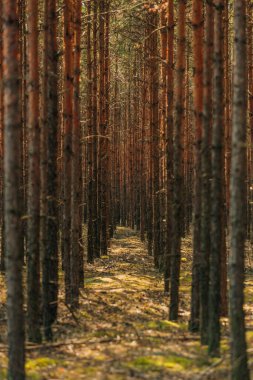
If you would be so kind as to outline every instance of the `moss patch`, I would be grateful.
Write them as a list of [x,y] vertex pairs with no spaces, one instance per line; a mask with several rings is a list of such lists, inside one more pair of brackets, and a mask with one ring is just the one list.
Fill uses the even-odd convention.
[[39,369],[50,367],[57,365],[57,361],[54,359],[46,357],[43,357],[35,359],[29,360],[28,360],[26,364],[26,371]]
[[130,368],[146,372],[151,371],[167,370],[180,372],[181,371],[190,370],[194,371],[211,364],[211,360],[205,355],[197,358],[192,358],[173,354],[165,356],[161,355],[143,356],[139,357],[134,360],[130,362],[126,363],[126,366]]
[[173,331],[178,330],[183,331],[187,331],[187,325],[183,323],[178,323],[170,321],[164,320],[160,320],[158,321],[152,321],[148,322],[146,326],[150,329],[162,331]]
[[6,379],[6,370],[0,369],[0,379]]
[[[229,349],[229,343],[227,339],[222,339],[221,342],[220,346],[221,348],[221,352],[224,353],[228,351]],[[252,337],[253,339],[253,334]]]
[[170,355],[168,356],[147,356],[139,357],[132,361],[127,364],[131,368],[143,371],[154,371],[164,369],[168,369],[176,371],[180,371],[184,370],[189,369],[194,365],[191,359],[174,355]]
[[84,284],[87,286],[92,286],[93,284],[97,284],[104,283],[104,281],[100,278],[87,278],[84,280]]

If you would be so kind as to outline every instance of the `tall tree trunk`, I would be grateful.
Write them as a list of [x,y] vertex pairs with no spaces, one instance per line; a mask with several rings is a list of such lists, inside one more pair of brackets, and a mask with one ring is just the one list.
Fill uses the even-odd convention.
[[28,254],[27,283],[27,289],[28,293],[27,304],[28,337],[30,341],[39,343],[41,340],[40,323],[40,258],[39,254],[40,250],[40,141],[39,118],[39,71],[38,48],[38,0],[28,0],[27,6],[28,18],[28,76],[27,81],[28,103],[28,144],[29,154],[28,158],[29,162],[28,175],[28,227],[27,232]]
[[248,1],[248,11],[250,16],[250,20],[248,22],[248,68],[249,72],[248,83],[248,89],[249,97],[248,101],[249,123],[249,127],[250,131],[249,142],[250,142],[248,150],[248,170],[249,176],[248,180],[249,186],[248,184],[249,192],[248,190],[249,195],[248,204],[249,202],[248,211],[248,224],[249,222],[248,230],[251,247],[253,247],[253,219],[252,221],[253,215],[253,181],[253,35],[252,37],[253,31],[253,21],[252,17],[253,11],[253,5],[251,1]]
[[106,172],[107,174],[106,179],[107,183],[106,185],[107,189],[106,206],[107,229],[106,234],[107,232],[107,240],[108,250],[110,247],[110,240],[111,218],[111,191],[110,187],[111,169],[111,143],[110,137],[111,133],[110,122],[110,4],[111,0],[106,0],[105,3],[105,112],[107,128],[106,143],[106,151],[107,153],[105,157],[106,161],[105,162]]
[[193,40],[194,74],[193,78],[194,86],[193,90],[194,104],[195,137],[194,158],[194,188],[193,211],[193,258],[192,279],[191,302],[191,313],[189,326],[191,331],[195,331],[199,329],[199,286],[200,264],[200,241],[201,227],[200,223],[201,219],[201,167],[201,144],[202,124],[203,102],[203,5],[202,0],[193,0],[192,11]]
[[88,184],[87,188],[88,192],[87,199],[88,197],[88,208],[87,206],[88,214],[88,225],[87,248],[87,258],[89,263],[93,262],[95,257],[93,247],[93,210],[95,206],[93,203],[93,185],[95,185],[93,181],[93,139],[92,134],[93,130],[92,107],[92,84],[92,60],[91,53],[92,55],[91,46],[91,20],[92,22],[91,13],[91,1],[87,0],[87,75],[88,79],[87,88],[87,109],[88,131],[87,148]]
[[230,313],[231,345],[231,351],[232,379],[235,380],[243,379],[248,380],[250,377],[247,361],[244,313],[243,307],[244,301],[244,248],[246,233],[246,158],[247,102],[247,58],[246,35],[246,7],[245,0],[234,0],[234,37],[235,50],[233,94],[232,137],[232,148],[231,171],[230,192],[231,196],[230,209],[230,239],[231,251],[229,259],[229,267],[230,289],[229,295]]
[[80,278],[79,276],[82,271],[83,262],[79,260],[81,256],[79,251],[80,247],[79,243],[81,236],[81,229],[82,225],[80,219],[80,197],[81,193],[80,182],[81,184],[80,177],[81,168],[80,161],[80,154],[81,150],[80,143],[80,111],[79,106],[80,98],[79,94],[80,90],[80,51],[81,29],[81,0],[75,0],[73,14],[74,12],[74,63],[73,61],[74,69],[74,76],[73,80],[74,86],[73,113],[72,149],[72,163],[71,173],[72,177],[71,182],[71,258],[70,262],[71,280],[71,305],[72,309],[76,309],[79,304],[79,292]]
[[58,193],[57,188],[57,141],[58,119],[58,81],[57,77],[58,73],[57,69],[58,57],[57,34],[57,23],[56,0],[47,0],[45,18],[48,22],[48,26],[45,31],[47,35],[44,40],[45,46],[45,58],[46,64],[44,67],[44,72],[46,69],[46,77],[47,81],[45,97],[44,101],[46,105],[45,125],[43,127],[47,129],[47,139],[46,143],[47,149],[47,163],[46,167],[47,173],[47,183],[46,187],[47,201],[46,208],[47,212],[46,221],[46,242],[44,254],[42,258],[42,264],[43,276],[42,280],[43,290],[42,296],[43,310],[43,323],[45,339],[52,340],[52,331],[51,327],[57,316],[58,280],[58,221],[57,198]]
[[76,0],[75,5],[75,28],[74,73],[74,90],[73,113],[74,114],[73,121],[73,128],[75,135],[75,148],[76,156],[73,171],[77,179],[75,194],[76,210],[77,215],[75,220],[76,236],[77,241],[76,252],[77,256],[72,258],[73,263],[76,259],[79,263],[76,268],[79,269],[79,284],[81,288],[84,286],[84,254],[83,249],[80,243],[82,239],[82,225],[83,221],[82,216],[83,215],[82,210],[82,165],[81,132],[81,110],[80,103],[81,99],[80,94],[81,61],[81,46],[82,12],[82,5],[80,0]]
[[146,215],[146,169],[145,143],[146,135],[147,110],[147,70],[146,49],[147,41],[145,40],[144,52],[143,61],[143,66],[142,71],[143,69],[142,78],[143,82],[142,93],[142,114],[141,137],[141,159],[140,168],[141,172],[140,197],[140,232],[141,240],[145,242],[145,237],[146,225],[145,221]]
[[185,55],[186,45],[185,36],[186,14],[186,0],[180,0],[178,4],[178,40],[177,59],[175,83],[175,110],[174,133],[174,137],[173,174],[174,178],[173,191],[173,209],[172,232],[171,263],[171,277],[170,300],[170,305],[169,316],[170,320],[178,320],[179,304],[179,283],[180,275],[181,253],[182,214],[182,185],[183,181],[182,152],[182,132],[184,123],[185,109]]
[[153,202],[152,198],[153,190],[153,185],[152,154],[152,138],[150,125],[151,113],[151,106],[150,108],[151,100],[151,90],[150,59],[150,50],[151,38],[150,40],[151,28],[149,21],[148,26],[146,33],[147,33],[147,46],[148,65],[149,63],[148,70],[148,106],[149,104],[148,111],[148,120],[147,122],[149,126],[148,139],[149,142],[148,147],[148,166],[147,195],[147,202],[148,206],[147,215],[147,231],[148,251],[149,255],[153,255]]
[[64,138],[63,161],[63,186],[64,190],[63,215],[63,255],[65,279],[65,302],[70,305],[71,299],[71,269],[70,271],[71,262],[71,184],[72,174],[71,176],[72,136],[73,112],[73,34],[73,30],[72,26],[73,18],[73,0],[65,0],[64,7],[64,103],[63,108]]
[[211,199],[210,194],[211,166],[211,137],[212,115],[212,88],[213,83],[212,79],[213,57],[213,5],[206,2],[205,35],[204,70],[203,109],[203,135],[201,145],[201,227],[201,247],[200,270],[200,319],[201,341],[202,344],[208,344],[208,320],[209,312],[207,300],[209,296],[209,267],[210,245],[210,217]]
[[21,119],[19,111],[20,104],[19,55],[19,23],[17,11],[17,0],[3,0],[3,53],[4,63],[3,70],[4,92],[4,105],[5,109],[4,118],[5,129],[4,144],[4,182],[5,186],[4,193],[5,231],[6,261],[7,289],[7,310],[8,332],[9,357],[8,372],[8,379],[13,380],[25,380],[25,347],[24,349],[25,337],[23,303],[22,269],[23,259],[21,214],[19,190],[20,172],[20,157]]
[[160,216],[159,193],[159,142],[160,138],[159,133],[159,75],[158,52],[158,35],[157,31],[158,25],[158,15],[155,11],[151,13],[150,22],[151,26],[150,49],[150,79],[151,113],[150,123],[151,131],[151,149],[152,171],[152,179],[153,183],[152,190],[153,223],[153,249],[155,267],[160,268],[161,264],[160,245]]
[[172,229],[173,185],[173,131],[174,127],[173,125],[174,121],[173,119],[174,97],[174,0],[168,0],[168,33],[167,42],[168,46],[167,51],[167,61],[168,65],[167,72],[167,130],[166,135],[167,143],[166,147],[167,163],[167,206],[166,219],[167,237],[167,241],[165,257],[164,280],[165,291],[168,292],[169,290],[170,268],[171,257],[172,235]]
[[105,0],[101,0],[99,3],[100,9],[100,13],[99,17],[100,21],[99,30],[99,60],[100,74],[99,79],[100,83],[99,88],[99,94],[100,98],[99,103],[99,119],[100,141],[100,174],[99,172],[100,179],[99,183],[100,189],[100,211],[101,215],[100,220],[100,225],[101,239],[100,243],[101,255],[107,255],[108,247],[108,204],[109,194],[108,183],[109,173],[108,156],[109,140],[108,131],[109,125],[108,125],[107,102],[107,59],[106,55],[107,51],[106,46],[106,5]]
[[228,317],[228,286],[227,279],[228,275],[227,258],[227,233],[228,217],[229,187],[230,165],[230,154],[231,136],[230,97],[231,80],[230,79],[229,50],[229,7],[228,0],[224,0],[223,32],[223,68],[224,72],[223,77],[224,107],[223,115],[224,117],[223,149],[222,160],[223,160],[222,164],[223,170],[222,175],[223,197],[222,218],[223,222],[222,235],[221,267],[221,304],[220,308],[221,316]]
[[[1,16],[0,19],[0,173],[1,171],[0,178],[0,234],[1,238],[0,243],[1,254],[0,259],[0,271],[4,271],[5,267],[4,262],[4,217],[3,196],[3,188],[4,182],[3,164],[4,154],[3,150],[4,146],[3,147],[4,141],[4,108],[3,93],[4,95],[3,86],[3,21]],[[3,5],[1,1],[0,6],[0,13],[2,16],[3,9]]]
[[208,341],[209,347],[209,353],[213,356],[219,355],[220,339],[220,303],[221,299],[220,295],[221,285],[221,263],[223,231],[224,226],[222,217],[223,213],[223,162],[224,120],[224,114],[223,109],[224,105],[223,98],[224,94],[223,87],[223,24],[222,20],[224,7],[224,0],[215,0],[214,21],[214,57],[213,80],[213,117],[212,140],[212,173],[211,196],[211,231],[212,237],[211,241],[210,262],[209,308],[209,337]]
[[[27,71],[28,67],[27,56],[27,34],[26,11],[26,1],[20,0],[18,2],[19,24],[19,64],[20,86],[19,90],[20,92],[20,109],[22,129],[20,144],[21,145],[20,154],[20,171],[21,169],[20,178],[20,203],[21,211],[22,215],[27,215],[27,202],[28,168],[28,148],[27,144],[28,140],[27,132],[27,84],[26,86],[27,78]],[[25,255],[27,232],[27,218],[24,218],[22,224],[22,237],[23,257],[25,260]]]
[[98,216],[99,212],[98,207],[98,136],[97,138],[98,132],[98,97],[97,90],[98,84],[97,51],[97,28],[98,30],[97,21],[97,17],[98,7],[97,0],[93,0],[93,53],[92,88],[92,130],[93,138],[92,136],[93,145],[92,143],[93,167],[92,174],[93,188],[92,193],[93,201],[92,199],[93,209],[93,225],[92,229],[93,233],[93,249],[95,257],[100,257],[100,232],[98,226]]

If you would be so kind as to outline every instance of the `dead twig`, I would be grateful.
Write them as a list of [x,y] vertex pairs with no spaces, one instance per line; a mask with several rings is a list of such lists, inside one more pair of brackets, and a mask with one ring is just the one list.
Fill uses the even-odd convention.
[[[91,340],[85,339],[81,340],[60,342],[55,342],[43,344],[39,344],[37,345],[29,343],[26,344],[26,351],[39,350],[45,350],[53,348],[57,348],[67,346],[78,346],[92,344],[100,344],[113,342],[119,342],[119,339],[107,338],[108,339],[95,340]],[[0,345],[0,352],[7,352],[8,350],[8,346],[6,345]]]

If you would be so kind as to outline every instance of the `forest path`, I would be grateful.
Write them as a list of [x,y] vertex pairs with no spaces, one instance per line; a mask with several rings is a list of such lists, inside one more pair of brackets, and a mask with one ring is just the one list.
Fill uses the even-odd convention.
[[221,376],[217,377],[217,368],[213,377],[209,367],[215,363],[208,358],[206,349],[201,348],[197,337],[188,333],[187,326],[190,291],[190,277],[187,268],[190,264],[189,257],[191,248],[189,241],[184,240],[185,252],[183,259],[183,270],[181,280],[181,291],[183,295],[181,302],[181,314],[180,323],[173,323],[168,321],[168,297],[164,295],[162,275],[153,268],[153,259],[147,253],[145,246],[140,240],[136,233],[127,228],[119,227],[112,242],[110,255],[97,260],[95,265],[88,265],[85,270],[85,287],[81,294],[81,300],[80,311],[73,316],[65,306],[63,290],[60,294],[59,319],[54,328],[54,335],[56,340],[53,344],[28,349],[27,368],[29,380],[76,380],[87,379],[91,380],[166,379],[225,379],[223,368],[219,369]]

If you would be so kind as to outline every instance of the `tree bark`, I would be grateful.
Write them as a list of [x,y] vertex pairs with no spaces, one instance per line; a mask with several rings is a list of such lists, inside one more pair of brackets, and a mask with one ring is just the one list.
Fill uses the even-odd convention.
[[220,349],[220,303],[221,299],[220,295],[221,289],[221,257],[223,253],[223,243],[222,245],[224,227],[223,218],[223,157],[224,127],[224,104],[223,99],[224,95],[223,82],[223,76],[224,72],[223,65],[223,24],[222,20],[223,16],[224,4],[224,0],[216,0],[214,4],[215,5],[214,16],[214,36],[213,95],[213,117],[212,140],[212,173],[211,196],[211,233],[210,270],[209,301],[209,333],[208,346],[209,354],[213,356],[218,356]]
[[213,82],[212,78],[213,64],[213,5],[206,2],[205,35],[204,68],[203,109],[203,135],[201,145],[201,247],[200,270],[200,320],[201,342],[203,344],[208,344],[208,319],[209,315],[208,302],[206,302],[209,296],[209,269],[210,243],[210,220],[211,198],[210,194],[211,168],[211,137],[212,115],[212,107],[213,99],[212,92]]
[[185,110],[185,61],[186,41],[185,37],[186,11],[186,0],[180,0],[178,4],[178,43],[176,72],[175,85],[175,111],[174,134],[173,148],[174,152],[173,157],[173,174],[174,178],[173,189],[173,209],[172,232],[171,263],[171,273],[170,304],[169,316],[170,320],[177,320],[179,311],[179,283],[180,275],[181,253],[182,220],[182,187],[183,181],[182,150],[183,145],[182,136],[183,136],[182,132],[184,124]]
[[71,261],[70,265],[71,287],[71,306],[73,310],[79,307],[79,296],[80,274],[82,274],[83,262],[82,257],[83,255],[80,251],[80,244],[79,244],[82,232],[82,224],[80,218],[80,210],[81,180],[80,176],[81,170],[80,151],[81,153],[80,138],[81,137],[80,130],[80,105],[79,107],[80,99],[80,55],[81,51],[80,47],[81,35],[81,0],[75,0],[73,14],[74,12],[74,63],[73,61],[74,69],[74,76],[73,81],[74,87],[73,110],[72,150],[73,150],[72,156],[71,169],[72,178],[71,183]]
[[64,7],[64,100],[63,109],[64,137],[63,160],[63,189],[64,194],[63,211],[63,229],[62,233],[63,243],[62,247],[63,251],[63,257],[64,265],[63,263],[65,278],[65,302],[70,305],[71,299],[71,231],[71,179],[72,177],[71,172],[72,152],[73,154],[72,145],[73,113],[73,33],[73,29],[72,25],[73,21],[73,0],[65,0]]
[[244,313],[243,307],[244,301],[244,247],[246,235],[246,159],[247,97],[247,62],[246,27],[246,7],[245,0],[234,0],[234,44],[235,48],[234,55],[233,111],[232,116],[232,147],[231,170],[230,192],[231,196],[230,209],[230,241],[231,251],[229,259],[229,267],[230,289],[229,294],[231,341],[231,364],[232,368],[231,379],[236,380],[243,379],[248,380],[250,377],[247,361]]
[[45,231],[46,229],[46,242],[44,256],[42,256],[42,266],[43,276],[42,281],[43,291],[42,295],[43,311],[43,323],[45,339],[52,340],[52,331],[51,327],[57,317],[58,296],[58,219],[57,198],[58,194],[57,187],[57,143],[58,139],[57,135],[58,131],[58,77],[57,79],[58,72],[57,68],[58,58],[57,33],[57,25],[56,0],[46,0],[47,4],[45,17],[48,22],[48,26],[45,31],[47,35],[44,40],[45,46],[45,58],[46,64],[44,68],[46,72],[47,77],[46,93],[44,93],[46,105],[45,125],[43,127],[47,129],[46,144],[47,148],[47,164],[46,166],[47,174],[46,195],[47,193],[46,204],[47,213]]
[[194,187],[193,210],[193,256],[192,279],[191,302],[191,313],[189,326],[191,331],[195,331],[199,329],[199,286],[200,264],[200,243],[201,225],[200,226],[201,211],[201,143],[203,107],[203,5],[201,0],[194,0],[192,7],[193,44],[193,56],[194,62],[193,75],[194,89],[193,87],[194,109],[194,119],[195,125],[194,129],[195,133],[194,162]]
[[[4,95],[3,86],[3,21],[1,16],[0,18],[0,173],[1,171],[0,178],[0,232],[1,236],[0,245],[1,252],[0,261],[0,271],[4,272],[5,268],[4,259],[4,215],[3,193],[4,179],[3,167],[4,151],[3,153],[4,147],[4,104],[3,93]],[[3,5],[1,1],[0,6],[0,15],[3,11]]]
[[29,0],[27,4],[28,20],[28,35],[27,39],[28,43],[28,75],[27,82],[28,104],[28,147],[29,151],[28,156],[28,210],[27,245],[28,252],[27,255],[28,260],[27,267],[27,293],[28,291],[27,306],[28,334],[29,340],[37,343],[41,342],[41,336],[40,327],[41,323],[40,316],[40,258],[39,254],[40,250],[40,148],[39,103],[39,68],[38,45],[38,0]]
[[169,291],[170,270],[171,256],[172,237],[172,233],[173,191],[173,139],[174,121],[173,117],[174,99],[174,0],[168,0],[168,30],[167,45],[168,43],[167,52],[167,62],[168,66],[167,71],[167,128],[166,137],[167,141],[166,145],[167,165],[167,209],[166,216],[167,240],[165,256],[164,281],[165,292]]
[[24,367],[25,361],[25,335],[24,322],[22,272],[23,258],[21,214],[19,189],[20,177],[20,141],[22,129],[20,113],[18,112],[20,104],[19,54],[19,23],[17,11],[17,0],[3,0],[3,53],[4,63],[3,70],[4,106],[5,110],[4,117],[5,130],[4,143],[4,183],[5,185],[4,194],[6,265],[7,287],[7,310],[8,332],[9,357],[8,370],[8,380],[25,380],[25,371]]

